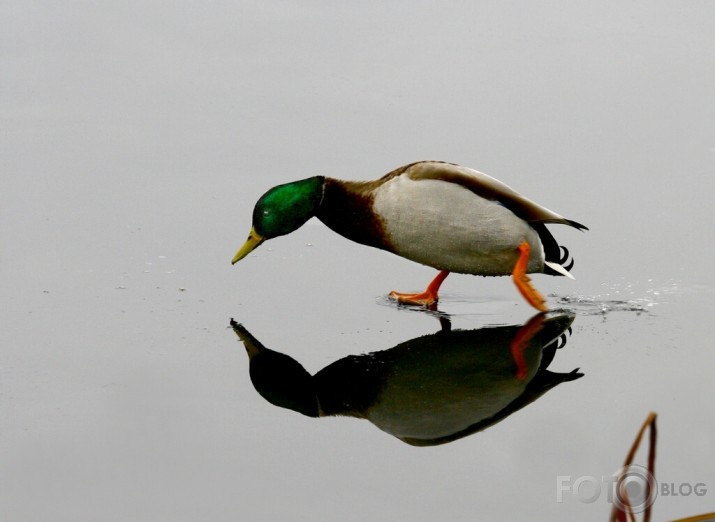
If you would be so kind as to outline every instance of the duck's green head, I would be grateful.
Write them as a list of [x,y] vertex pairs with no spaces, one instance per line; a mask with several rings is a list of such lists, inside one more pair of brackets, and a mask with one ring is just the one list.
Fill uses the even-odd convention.
[[324,177],[318,176],[273,187],[262,196],[256,204],[253,213],[253,225],[245,244],[241,247],[232,260],[232,265],[241,260],[265,240],[288,234],[296,230],[315,215],[322,199]]

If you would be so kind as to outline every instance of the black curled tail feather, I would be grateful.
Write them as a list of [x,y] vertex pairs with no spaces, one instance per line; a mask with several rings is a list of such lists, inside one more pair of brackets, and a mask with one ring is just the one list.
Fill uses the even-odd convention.
[[569,225],[581,231],[585,231],[589,230],[588,227],[577,222],[572,220],[567,220],[568,224]]
[[565,264],[569,261],[569,251],[566,246],[560,245],[560,249],[564,252],[558,262],[562,266],[568,271],[570,271],[574,264],[573,258],[571,258],[569,264]]
[[[531,223],[531,225],[537,232],[541,241],[544,251],[544,259],[546,261],[558,264],[562,266],[569,272],[574,265],[574,260],[569,258],[569,250],[565,247],[559,245],[543,223]],[[560,276],[564,274],[562,274],[545,265],[544,268],[544,273],[549,275]],[[576,228],[588,230],[582,224]]]

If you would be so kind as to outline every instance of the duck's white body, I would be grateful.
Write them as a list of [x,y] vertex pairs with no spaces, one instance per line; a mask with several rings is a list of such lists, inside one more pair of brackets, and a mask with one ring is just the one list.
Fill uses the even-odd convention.
[[[404,174],[388,181],[376,191],[373,208],[383,224],[387,240],[393,247],[396,254],[416,262],[451,272],[496,276],[511,274],[518,257],[518,246],[524,241],[528,242],[531,248],[527,271],[531,273],[544,271],[544,251],[537,232],[526,222],[500,203],[483,198],[461,185],[437,179],[416,179]],[[476,171],[464,173],[469,176]]]
[[395,253],[408,259],[446,271],[490,276],[511,274],[519,255],[518,246],[524,242],[529,243],[530,251],[527,273],[543,272],[545,259],[544,250],[539,234],[532,226],[531,222],[547,222],[573,224],[569,220],[523,196],[505,184],[481,172],[462,166],[436,161],[424,161],[407,166],[399,175],[388,178],[374,190],[373,209],[383,226],[386,238]]

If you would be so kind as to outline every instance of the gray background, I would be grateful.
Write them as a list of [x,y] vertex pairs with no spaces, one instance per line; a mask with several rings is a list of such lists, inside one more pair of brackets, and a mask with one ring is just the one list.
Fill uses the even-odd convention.
[[[715,494],[712,325],[713,295],[712,197],[715,166],[715,2],[193,2],[3,2],[0,7],[0,301],[0,519],[9,521],[148,520],[345,520],[606,519],[610,507],[603,497],[588,505],[571,495],[556,503],[557,475],[606,477],[618,469],[641,421],[651,409],[660,413],[658,479],[667,483],[707,483],[707,495],[657,498],[656,518],[684,516],[711,510]],[[228,263],[248,231],[253,203],[269,186],[315,174],[369,180],[417,159],[443,159],[486,171],[543,204],[592,228],[585,234],[559,226],[551,230],[574,254],[576,282],[536,275],[535,282],[553,305],[577,312],[573,334],[552,365],[559,372],[581,367],[586,377],[558,388],[488,431],[438,448],[412,448],[359,419],[312,419],[266,404],[249,383],[245,352],[227,325],[234,316],[267,345],[293,356],[312,372],[348,354],[384,349],[439,328],[434,317],[394,307],[384,299],[389,289],[420,290],[435,271],[346,241],[314,222],[289,237],[273,240],[234,268]],[[459,328],[524,323],[532,314],[508,280],[453,276],[444,284],[441,307]]]

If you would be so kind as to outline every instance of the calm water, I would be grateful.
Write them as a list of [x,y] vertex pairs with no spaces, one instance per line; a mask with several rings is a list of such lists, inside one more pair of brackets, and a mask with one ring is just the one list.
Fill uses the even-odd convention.
[[[705,485],[689,495],[660,494],[654,505],[656,520],[710,512],[715,504],[715,417],[712,409],[714,353],[709,328],[715,303],[711,233],[715,153],[715,6],[710,2],[584,6],[555,2],[540,6],[485,5],[442,7],[397,3],[348,7],[241,2],[189,8],[157,6],[37,6],[7,3],[2,19],[2,181],[0,218],[0,519],[13,521],[140,520],[606,520],[611,507],[605,493],[588,504],[570,489],[582,477],[609,478],[620,466],[640,425],[650,411],[658,412],[657,479],[665,489]],[[253,203],[271,185],[315,174],[373,179],[402,164],[426,157],[457,162],[491,173],[546,206],[589,226],[587,233],[553,225],[552,232],[574,254],[576,281],[534,276],[553,311],[542,325],[508,279],[449,276],[437,312],[397,306],[385,299],[389,290],[421,290],[435,271],[346,241],[313,221],[291,236],[271,241],[233,268],[229,261],[248,231]],[[264,350],[251,379],[247,351],[228,323],[234,317]]]

